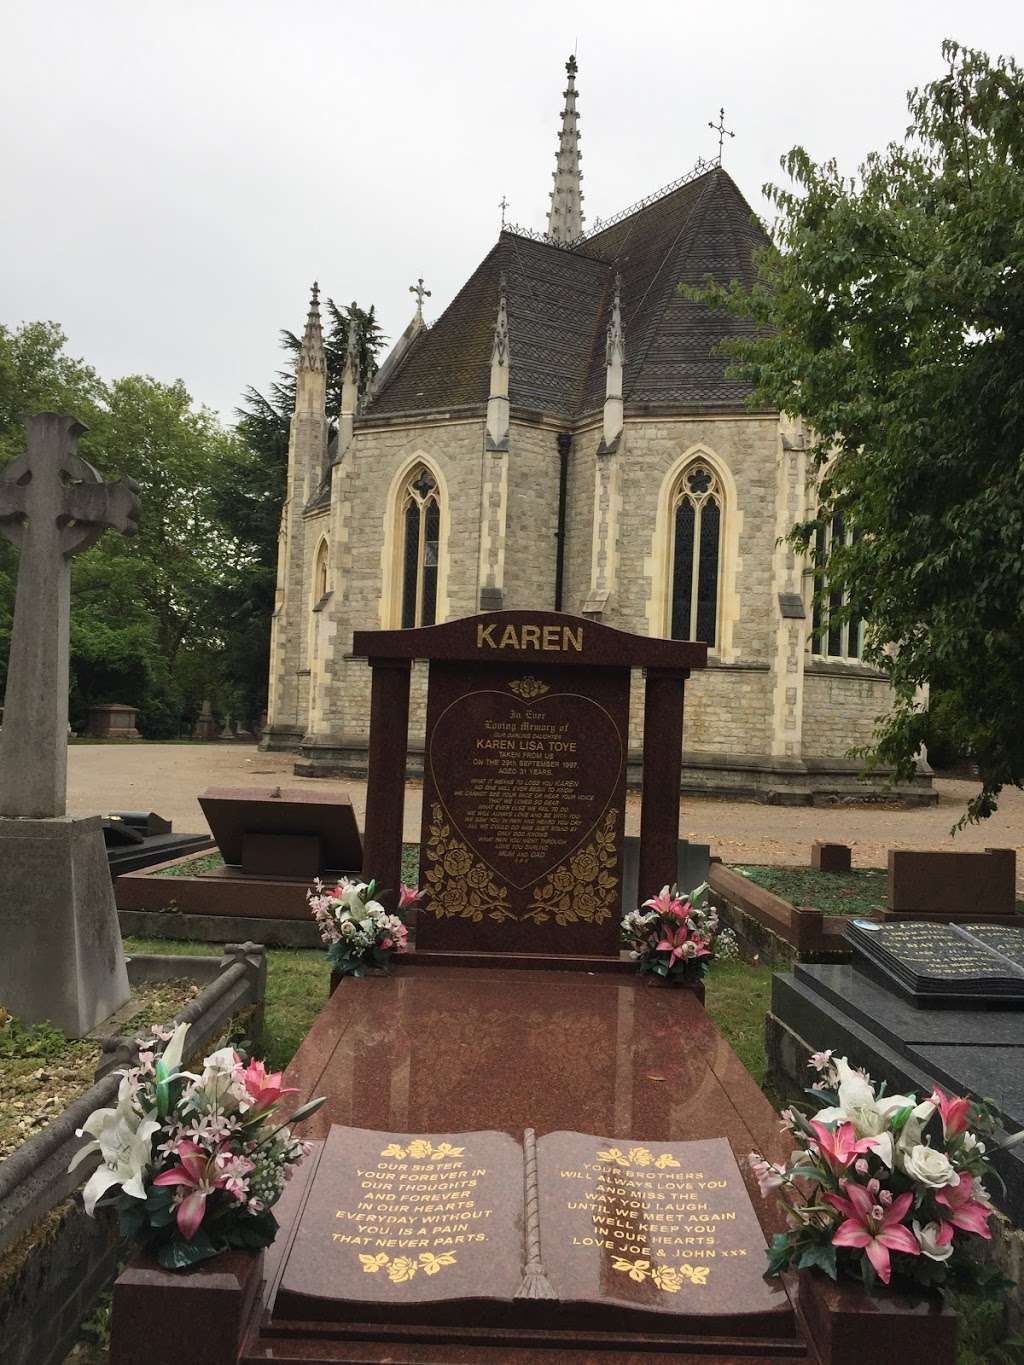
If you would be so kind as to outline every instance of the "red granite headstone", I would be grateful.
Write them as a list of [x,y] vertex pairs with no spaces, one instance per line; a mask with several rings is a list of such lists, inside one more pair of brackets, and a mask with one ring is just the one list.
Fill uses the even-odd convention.
[[625,670],[593,674],[584,681],[576,670],[439,664],[432,668],[425,757],[421,875],[429,899],[417,926],[417,946],[554,953],[569,946],[577,953],[612,954],[618,952],[630,677]]
[[198,800],[226,864],[239,866],[253,875],[312,879],[328,868],[358,872],[362,862],[361,842],[351,801],[346,791],[269,788],[209,788]]
[[636,636],[562,613],[513,611],[484,614],[417,630],[354,633],[353,654],[368,656],[373,672],[364,870],[387,887],[395,883],[401,850],[411,660],[429,659],[420,880],[427,893],[414,930],[416,949],[432,952],[528,954],[562,959],[618,956],[622,893],[622,853],[631,671],[645,668],[643,793],[639,861],[641,900],[676,877],[683,690],[690,669],[707,661],[703,644]]

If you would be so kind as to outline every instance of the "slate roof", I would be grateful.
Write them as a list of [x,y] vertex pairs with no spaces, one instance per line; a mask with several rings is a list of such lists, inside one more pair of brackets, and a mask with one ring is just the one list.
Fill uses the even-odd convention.
[[488,398],[490,354],[501,273],[506,274],[510,349],[510,397],[513,409],[534,409],[569,420],[601,406],[605,389],[605,336],[616,268],[621,272],[623,321],[626,338],[625,401],[629,404],[741,406],[749,390],[745,384],[725,378],[726,359],[713,353],[721,338],[748,332],[749,325],[679,297],[679,283],[700,284],[707,274],[719,281],[754,279],[753,251],[768,241],[735,184],[724,170],[717,166],[568,250],[505,231],[439,319],[415,339],[399,371],[379,390],[367,416],[484,405]]

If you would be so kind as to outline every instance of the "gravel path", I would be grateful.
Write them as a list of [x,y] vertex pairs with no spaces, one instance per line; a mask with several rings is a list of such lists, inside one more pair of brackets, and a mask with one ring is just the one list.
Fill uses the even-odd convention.
[[[888,848],[983,849],[987,847],[1015,847],[1018,852],[1018,884],[1024,891],[1024,791],[1005,791],[997,814],[980,826],[971,826],[954,839],[949,834],[975,784],[958,780],[938,780],[940,799],[936,807],[908,810],[874,807],[784,808],[746,801],[685,797],[680,806],[680,835],[709,844],[724,861],[807,866],[811,842],[818,837],[852,844],[855,867],[884,867]],[[336,785],[348,788],[361,826],[365,812],[365,782],[354,779],[332,783],[292,776],[292,755],[260,753],[249,744],[71,744],[69,751],[69,811],[77,815],[117,809],[152,809],[173,821],[176,832],[207,829],[196,796],[209,786],[277,785],[321,789]],[[407,788],[405,838],[418,840],[421,800],[419,784]],[[639,798],[631,795],[627,809],[627,833],[639,833]]]

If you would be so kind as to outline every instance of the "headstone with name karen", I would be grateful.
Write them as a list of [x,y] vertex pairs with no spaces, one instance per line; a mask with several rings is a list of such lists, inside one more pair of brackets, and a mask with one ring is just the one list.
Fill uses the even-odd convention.
[[398,884],[407,742],[409,671],[413,658],[429,660],[425,745],[420,883],[427,893],[414,930],[416,951],[614,958],[619,954],[631,671],[645,669],[643,781],[638,887],[641,901],[676,878],[684,685],[691,669],[705,666],[706,645],[631,635],[587,619],[554,612],[511,611],[490,613],[416,630],[355,633],[352,652],[368,657],[373,673],[364,870],[391,893]]

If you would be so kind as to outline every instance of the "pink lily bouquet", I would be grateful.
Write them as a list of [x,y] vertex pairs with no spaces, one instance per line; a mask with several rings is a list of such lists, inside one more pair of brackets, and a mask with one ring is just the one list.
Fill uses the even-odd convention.
[[731,930],[720,928],[717,910],[699,904],[707,884],[703,884],[687,895],[679,893],[676,887],[663,887],[659,895],[646,901],[640,909],[628,913],[621,922],[622,938],[642,972],[650,972],[668,981],[690,983],[702,980],[713,958],[724,959],[738,955],[738,944]]
[[[361,977],[371,968],[386,969],[394,954],[405,952],[409,932],[399,915],[389,913],[375,898],[379,888],[376,880],[364,883],[344,878],[330,890],[318,878],[306,897],[325,947],[332,970],[340,974]],[[417,905],[423,893],[402,884],[399,896],[398,914]]]
[[122,1071],[116,1107],[95,1109],[76,1135],[92,1139],[76,1153],[69,1170],[96,1153],[102,1159],[82,1190],[85,1210],[92,1217],[99,1203],[117,1210],[122,1235],[140,1240],[166,1269],[186,1268],[231,1248],[258,1249],[272,1244],[278,1228],[272,1209],[309,1146],[293,1136],[292,1127],[320,1107],[322,1098],[303,1105],[282,1121],[278,1112],[282,1102],[297,1091],[282,1087],[282,1073],[268,1073],[262,1061],[246,1061],[231,1047],[223,1047],[205,1058],[201,1075],[181,1069],[188,1024],[182,1024],[173,1032],[155,1031],[156,1037],[142,1042],[137,1065]]
[[950,1098],[939,1088],[920,1103],[913,1093],[888,1095],[842,1058],[823,1051],[810,1058],[820,1080],[808,1093],[820,1107],[810,1118],[791,1107],[783,1112],[783,1130],[793,1136],[796,1146],[786,1166],[770,1163],[756,1152],[748,1158],[764,1197],[774,1194],[784,1211],[790,1230],[776,1235],[768,1254],[770,1276],[786,1269],[820,1268],[835,1280],[840,1274],[858,1276],[869,1291],[879,1282],[904,1288],[941,1286],[952,1279],[985,1287],[986,1272],[970,1260],[970,1244],[991,1238],[988,1222],[993,1210],[982,1179],[992,1171],[980,1133],[990,1134],[994,1126],[986,1108],[967,1097]]

